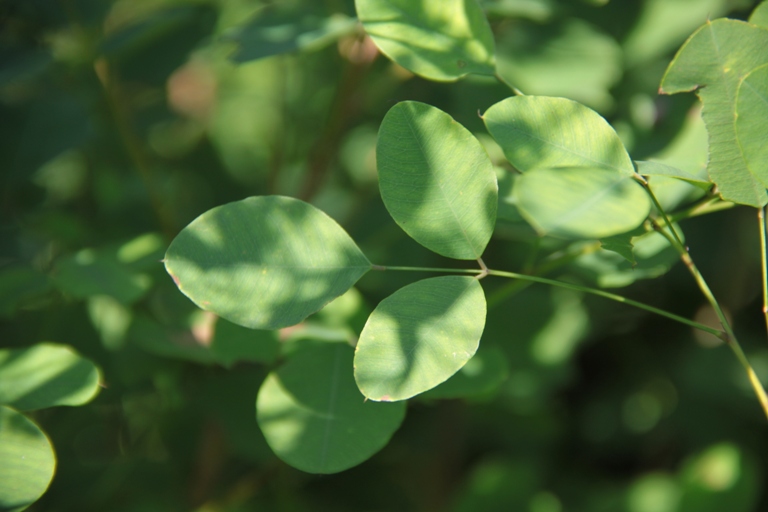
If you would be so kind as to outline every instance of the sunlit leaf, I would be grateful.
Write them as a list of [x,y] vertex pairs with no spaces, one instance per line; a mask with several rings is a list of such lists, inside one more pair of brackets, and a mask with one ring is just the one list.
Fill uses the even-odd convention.
[[452,81],[470,73],[493,75],[495,71],[493,34],[482,10],[475,0],[443,0],[439,2],[430,2],[407,0],[355,0],[357,14],[365,29],[379,49],[392,60],[416,74],[432,80]]
[[602,238],[627,232],[639,226],[650,213],[651,202],[647,194],[632,177],[618,173],[614,170],[597,167],[561,167],[549,169],[538,169],[525,173],[516,180],[514,192],[517,205],[522,215],[542,234],[573,238]]
[[632,162],[617,134],[604,118],[589,108],[569,99],[537,96],[515,96],[501,101],[490,107],[482,117],[489,132],[501,147],[510,163],[523,173],[532,169],[572,166],[598,166],[611,169],[622,175],[630,176],[635,172]]
[[736,94],[740,80],[757,67],[768,63],[768,30],[740,21],[720,19],[705,24],[692,35],[680,49],[668,68],[662,81],[660,92],[668,94],[696,90],[704,105],[703,116],[709,134],[710,150],[708,169],[709,176],[717,186],[723,199],[747,205],[758,207],[765,205],[768,201],[764,183],[748,167],[738,143],[735,124],[736,116]]
[[766,134],[768,134],[768,63],[750,72],[740,83],[736,98],[736,116],[735,123],[737,142],[750,173],[758,178],[764,185],[768,184],[768,144],[766,144]]
[[0,350],[0,404],[8,405],[20,410],[30,410],[63,405],[76,406],[89,402],[99,391],[99,371],[91,361],[82,357],[67,346],[48,343],[41,343],[28,348]]
[[261,196],[226,204],[208,211],[196,219],[175,238],[167,251],[165,261],[166,268],[183,293],[200,307],[213,312],[237,324],[253,328],[271,329],[294,325],[349,289],[372,266],[347,233],[332,219],[316,208],[299,200],[280,196]]
[[43,431],[34,423],[23,415],[8,407],[0,405],[0,509],[4,512],[19,512],[38,499],[47,489],[53,477],[56,464],[53,448]]
[[475,137],[447,114],[432,106],[417,102],[408,101],[397,104],[387,113],[380,127],[377,149],[377,160],[380,190],[386,207],[396,222],[413,238],[426,247],[444,256],[460,259],[476,259],[481,256],[492,234],[496,218],[498,188],[493,167],[484,148]]
[[353,350],[344,343],[331,343],[299,351],[277,371],[270,374],[260,388],[256,405],[258,423],[269,445],[282,460],[299,469],[312,473],[335,473],[357,465],[369,458],[386,445],[392,435],[399,427],[405,415],[405,403],[386,404],[367,401],[356,387],[352,372]]
[[378,401],[392,401],[403,400],[428,390],[445,381],[465,365],[476,352],[485,323],[486,305],[482,287],[474,277],[447,276],[422,280],[402,288],[379,304],[369,318],[360,336],[355,355],[355,378],[360,389],[366,397]]

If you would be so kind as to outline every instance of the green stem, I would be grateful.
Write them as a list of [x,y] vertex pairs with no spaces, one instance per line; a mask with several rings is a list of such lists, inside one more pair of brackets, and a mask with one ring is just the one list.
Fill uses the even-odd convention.
[[665,221],[666,225],[678,243],[682,246],[683,244],[682,240],[674,228],[672,223],[652,190],[648,181],[636,172],[635,179],[639,181],[648,194],[656,209]]
[[541,277],[511,272],[486,269],[462,269],[398,266],[388,266],[372,265],[373,270],[383,271],[390,270],[472,274],[479,275],[484,274],[515,279],[535,283],[540,283],[595,295],[639,308],[671,319],[711,334],[725,340],[725,334],[721,331],[649,305],[614,294],[597,289]]
[[758,208],[758,215],[760,235],[761,267],[763,294],[763,314],[765,319],[767,332],[768,332],[768,260],[766,243],[766,207],[762,208]]
[[495,72],[494,77],[501,83],[510,89],[516,95],[520,96],[524,96],[525,94],[517,88],[508,82],[497,72]]
[[372,270],[383,271],[391,270],[400,271],[416,271],[438,273],[450,273],[471,274],[478,275],[483,274],[483,269],[467,269],[445,268],[421,267],[399,266],[392,266],[372,265]]
[[683,317],[625,297],[601,290],[546,278],[504,271],[488,270],[489,275],[535,282],[586,293],[598,296],[618,302],[630,305],[668,318],[711,334],[723,340],[725,334],[721,331]]
[[768,396],[745,355],[729,322],[723,310],[700,272],[694,263],[686,247],[668,233],[654,221],[654,228],[665,237],[676,250],[706,299],[715,312],[725,332],[726,336],[722,338],[734,353],[744,368],[766,416],[768,419]]

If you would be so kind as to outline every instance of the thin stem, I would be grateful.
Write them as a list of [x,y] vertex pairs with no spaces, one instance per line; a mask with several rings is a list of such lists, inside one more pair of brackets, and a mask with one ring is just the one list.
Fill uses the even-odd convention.
[[746,372],[754,391],[758,398],[765,414],[768,419],[768,396],[745,355],[729,322],[723,310],[700,272],[694,263],[686,247],[668,233],[654,221],[654,226],[657,231],[664,236],[677,251],[681,259],[696,282],[700,290],[716,314],[725,332],[726,336],[722,338],[734,353]]
[[478,258],[477,261],[480,267],[481,271],[482,272],[476,276],[478,280],[482,279],[488,275],[488,268],[482,259],[483,258]]
[[524,96],[525,94],[517,88],[508,82],[497,72],[495,72],[494,77],[501,83],[511,89],[514,94],[520,96]]
[[636,180],[640,182],[650,197],[656,209],[665,221],[666,225],[678,243],[682,246],[683,244],[682,240],[674,228],[672,223],[652,190],[648,181],[639,174],[637,173],[634,175]]
[[471,274],[479,275],[483,274],[483,270],[479,269],[467,269],[445,268],[421,267],[399,266],[392,266],[372,265],[372,270],[383,271],[391,270],[400,271],[416,271],[438,273],[448,273]]
[[558,287],[587,293],[636,307],[668,318],[711,334],[721,339],[725,339],[725,333],[721,331],[683,317],[628,298],[601,290],[570,283],[555,280],[541,277],[496,270],[489,270],[487,274],[491,275],[545,284]]
[[768,260],[766,242],[766,207],[762,208],[758,208],[758,214],[760,237],[761,267],[763,294],[763,314],[765,319],[767,332],[768,332]]

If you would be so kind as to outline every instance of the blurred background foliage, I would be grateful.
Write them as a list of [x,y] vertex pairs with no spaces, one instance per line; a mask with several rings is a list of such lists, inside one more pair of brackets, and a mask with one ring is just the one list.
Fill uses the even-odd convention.
[[[530,257],[567,250],[555,240],[536,240],[503,193],[512,178],[476,114],[511,93],[492,78],[472,76],[453,84],[425,82],[379,55],[356,22],[352,0],[6,0],[0,3],[0,152],[2,156],[0,274],[0,347],[23,349],[45,341],[66,344],[99,365],[103,390],[88,406],[50,408],[27,413],[49,435],[59,462],[49,491],[30,511],[116,511],[377,510],[581,512],[752,511],[768,509],[765,481],[768,441],[764,419],[735,359],[717,343],[682,326],[615,304],[565,291],[484,281],[490,309],[480,353],[459,375],[473,381],[473,395],[456,399],[447,384],[409,403],[407,418],[388,446],[363,465],[333,476],[315,476],[293,469],[272,455],[255,421],[254,401],[261,382],[289,353],[317,343],[354,340],[371,308],[390,293],[421,276],[375,273],[363,277],[355,291],[301,325],[275,333],[245,330],[197,310],[176,288],[159,263],[171,238],[196,216],[216,205],[253,195],[282,194],[309,200],[341,223],[375,264],[446,266],[446,262],[409,239],[388,216],[378,195],[374,153],[378,124],[392,104],[409,98],[441,107],[481,138],[499,168],[502,194],[498,229],[484,258],[494,269],[536,270],[594,285],[622,287],[622,293],[707,323],[713,316],[687,275],[654,240],[644,241],[636,269],[617,255],[595,247],[556,269]],[[704,21],[724,15],[744,19],[755,4],[747,0],[483,0],[494,32],[500,74],[527,94],[568,96],[598,110],[614,125],[635,159],[655,157],[696,175],[706,164],[706,141],[693,96],[657,97],[659,79],[677,48]],[[768,379],[768,350],[760,310],[758,231],[752,210],[737,208],[683,223],[692,254],[730,315],[759,374]],[[684,205],[697,189],[669,187],[666,205]]]

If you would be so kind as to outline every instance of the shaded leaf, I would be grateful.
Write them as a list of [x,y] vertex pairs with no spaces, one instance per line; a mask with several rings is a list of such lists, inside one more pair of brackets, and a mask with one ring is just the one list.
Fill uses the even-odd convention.
[[498,347],[481,345],[476,354],[455,374],[444,382],[419,396],[425,399],[444,399],[459,398],[483,395],[494,391],[508,377],[509,371],[508,365],[505,355]]
[[253,328],[272,329],[294,325],[349,289],[371,266],[347,233],[333,220],[315,207],[296,199],[280,196],[261,196],[226,204],[208,211],[189,224],[172,242],[166,254],[165,267],[183,293],[199,306],[237,324]]
[[53,477],[56,463],[53,447],[43,431],[34,423],[23,415],[8,407],[0,405],[0,509],[4,512],[14,512],[21,511],[39,498],[47,489]]
[[496,218],[498,187],[493,166],[484,148],[472,134],[441,110],[423,103],[408,101],[399,103],[389,110],[380,127],[377,148],[377,161],[381,194],[387,209],[400,227],[420,244],[444,256],[459,259],[476,259],[481,256],[492,234]]
[[321,17],[294,12],[287,13],[270,11],[230,34],[226,39],[238,42],[238,49],[229,57],[234,61],[240,63],[289,52],[316,50],[355,30],[357,20],[339,13],[328,17]]
[[67,346],[48,343],[41,343],[28,348],[0,350],[0,404],[9,405],[20,410],[32,410],[62,405],[75,406],[84,404],[93,399],[99,390],[99,370],[91,361],[82,357]]
[[376,401],[392,401],[403,400],[428,390],[445,381],[465,365],[476,352],[485,323],[486,305],[482,288],[475,277],[446,276],[427,279],[405,286],[381,302],[370,316],[360,336],[355,355],[355,380],[365,396]]
[[650,211],[651,203],[645,191],[632,177],[620,174],[611,169],[596,167],[561,167],[530,171],[518,178],[515,183],[514,195],[521,215],[529,221],[540,234],[572,238],[602,238],[624,233],[637,227],[645,220]]
[[405,404],[384,404],[366,401],[355,384],[352,372],[353,350],[347,344],[331,343],[300,351],[292,356],[290,360],[276,371],[269,374],[259,390],[256,406],[258,423],[269,445],[282,460],[299,469],[312,473],[336,473],[362,463],[381,449],[399,427],[405,415]]
[[520,22],[509,24],[499,34],[497,44],[497,65],[499,74],[508,82],[513,84],[527,94],[568,97],[600,110],[610,108],[614,102],[609,89],[616,84],[621,77],[622,69],[622,50],[614,39],[586,22],[571,17],[567,19],[546,25],[535,22]]
[[[663,235],[655,231],[650,231],[631,238],[632,250],[634,263],[630,262],[624,257],[612,251],[602,250],[581,255],[574,262],[575,269],[603,288],[612,288],[628,286],[638,280],[656,278],[668,272],[674,264],[680,261],[678,253]],[[680,227],[674,223],[675,230],[684,241],[684,235]]]
[[30,267],[20,266],[12,266],[0,270],[0,316],[10,316],[21,306],[26,302],[44,294],[51,289],[51,283],[47,276],[36,270]]
[[720,19],[705,24],[694,33],[680,49],[666,71],[661,84],[660,93],[671,94],[696,90],[704,105],[703,116],[709,135],[710,149],[708,172],[723,198],[738,203],[758,207],[765,205],[768,200],[764,184],[748,168],[737,140],[735,124],[736,108],[736,93],[740,79],[757,67],[768,63],[768,30],[740,21]]
[[381,52],[400,65],[416,74],[428,79],[440,81],[454,81],[470,73],[493,75],[495,71],[493,34],[482,10],[475,0],[444,0],[440,2],[415,2],[411,0],[355,0],[358,16],[364,28]]
[[145,274],[134,271],[124,264],[116,260],[114,256],[105,252],[91,249],[84,249],[73,255],[61,258],[57,262],[53,277],[54,284],[61,290],[78,298],[86,298],[94,296],[105,295],[112,297],[124,304],[130,304],[141,298],[151,287],[151,279]]
[[602,249],[613,252],[619,255],[634,266],[637,263],[633,251],[634,247],[632,241],[633,237],[644,232],[643,228],[639,228],[630,232],[612,236],[600,240],[601,246]]
[[629,176],[635,174],[632,162],[617,134],[604,118],[584,105],[568,99],[538,96],[516,96],[501,101],[490,107],[482,117],[489,132],[501,147],[510,163],[523,173],[536,168],[584,166],[598,166],[611,169],[622,175]]

